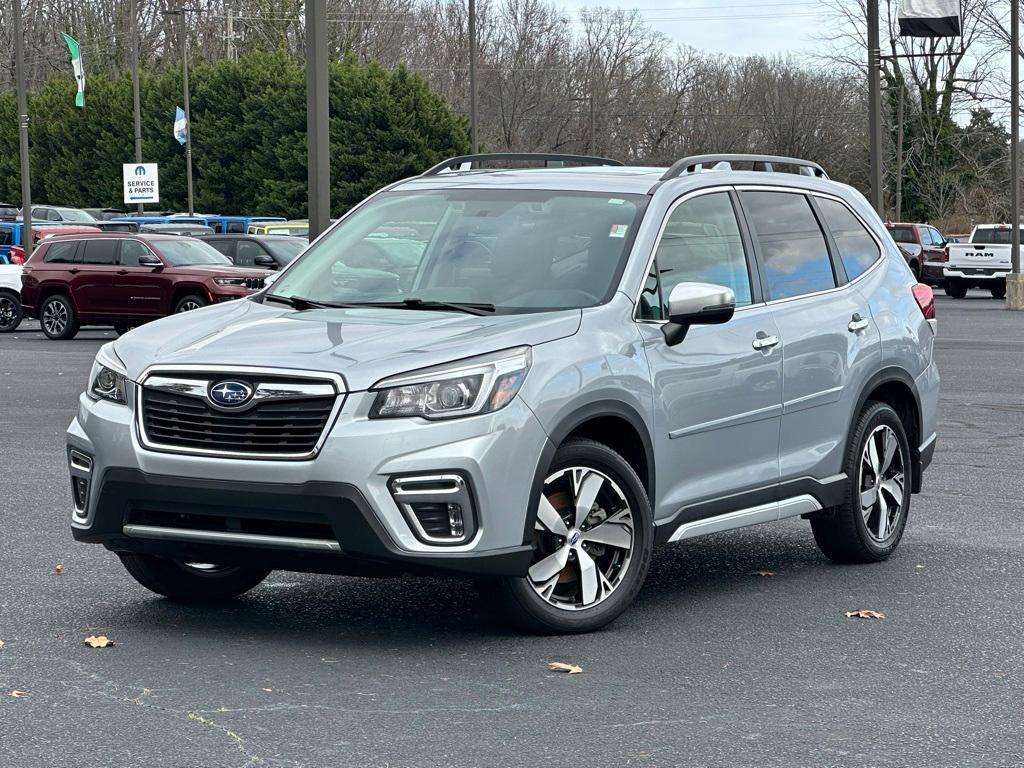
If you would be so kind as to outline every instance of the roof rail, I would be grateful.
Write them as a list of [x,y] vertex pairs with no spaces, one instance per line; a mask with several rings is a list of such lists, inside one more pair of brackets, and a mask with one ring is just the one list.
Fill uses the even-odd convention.
[[700,171],[707,167],[709,171],[722,162],[730,166],[734,163],[749,163],[753,165],[753,172],[775,172],[774,165],[789,165],[797,168],[800,175],[812,176],[825,179],[830,178],[820,165],[811,161],[795,158],[780,156],[749,154],[708,154],[684,158],[674,163],[662,177],[660,181],[666,181],[683,175]]
[[615,160],[599,157],[569,154],[509,152],[510,153],[483,153],[458,156],[450,158],[432,167],[420,175],[425,176],[430,176],[439,174],[443,172],[460,170],[462,165],[469,164],[471,169],[474,164],[484,161],[532,161],[543,164],[543,167],[560,167],[563,162],[572,162],[580,165],[599,166],[623,166],[622,162]]

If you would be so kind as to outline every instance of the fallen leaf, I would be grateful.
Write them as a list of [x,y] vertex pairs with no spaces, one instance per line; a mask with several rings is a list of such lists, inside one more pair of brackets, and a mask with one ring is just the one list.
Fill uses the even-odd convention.
[[547,665],[549,670],[554,671],[565,672],[569,674],[575,674],[580,673],[583,671],[582,667],[574,664],[570,664],[562,662],[551,662]]
[[102,648],[111,647],[116,644],[106,636],[102,635],[98,636],[91,635],[85,638],[84,643],[93,648]]
[[774,577],[775,573],[770,571],[760,570],[752,573],[752,575],[763,577]]
[[272,692],[272,689],[270,688],[263,688],[262,690],[266,692]]
[[54,572],[57,574],[62,574],[64,570],[64,565],[59,563],[54,567]]
[[17,690],[11,690],[8,695],[15,698],[20,698],[29,696],[28,692]]
[[875,619],[883,619],[885,618],[884,614],[876,611],[864,609],[860,609],[852,611],[847,611],[845,615],[848,618]]
[[3,648],[5,644],[4,645],[4,641],[0,640],[0,648]]

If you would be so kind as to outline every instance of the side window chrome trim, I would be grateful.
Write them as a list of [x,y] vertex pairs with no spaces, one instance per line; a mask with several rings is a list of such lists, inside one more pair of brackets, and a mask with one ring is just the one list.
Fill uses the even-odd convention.
[[[643,323],[664,324],[668,320],[653,320],[640,317],[640,302],[659,247],[670,219],[677,208],[684,203],[701,196],[723,192],[728,193],[735,188],[731,185],[720,185],[690,191],[675,199],[667,209],[661,223],[651,252],[647,259],[646,266],[639,286],[635,293],[633,317],[634,321]],[[736,226],[740,226],[739,219]]]

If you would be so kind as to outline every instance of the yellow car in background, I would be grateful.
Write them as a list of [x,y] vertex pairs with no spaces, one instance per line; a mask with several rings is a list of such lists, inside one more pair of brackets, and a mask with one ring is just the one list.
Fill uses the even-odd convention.
[[284,235],[308,238],[309,232],[309,224],[307,220],[293,220],[289,221],[266,222],[255,224],[250,224],[247,229],[247,234],[252,235]]

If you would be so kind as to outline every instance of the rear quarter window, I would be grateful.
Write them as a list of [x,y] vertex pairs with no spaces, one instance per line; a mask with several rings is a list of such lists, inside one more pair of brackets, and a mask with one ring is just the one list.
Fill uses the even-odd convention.
[[849,280],[854,280],[870,268],[882,255],[877,243],[861,222],[844,203],[825,198],[817,198],[817,204],[829,229],[837,248]]
[[59,242],[52,242],[47,245],[43,258],[44,263],[52,263],[56,264],[73,263],[75,252],[78,246],[78,242],[74,241],[61,241]]
[[912,228],[908,227],[895,227],[888,229],[894,241],[898,243],[902,243],[915,244],[915,239]]

